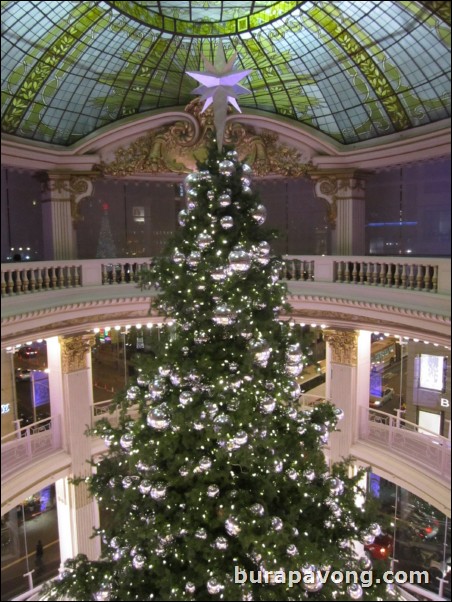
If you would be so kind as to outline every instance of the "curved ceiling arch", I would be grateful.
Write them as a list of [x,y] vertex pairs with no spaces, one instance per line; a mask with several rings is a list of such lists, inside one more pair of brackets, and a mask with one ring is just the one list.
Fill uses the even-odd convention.
[[450,116],[450,2],[314,1],[221,1],[211,2],[121,1],[56,2],[27,0],[20,2],[2,2],[2,132],[23,139],[69,147],[102,128],[130,116],[183,107],[193,99],[194,81],[185,71],[204,71],[203,55],[212,61],[220,39],[228,57],[237,52],[237,68],[253,70],[243,82],[250,92],[239,97],[243,112],[257,110],[311,127],[342,146],[377,140],[423,126],[445,122]]

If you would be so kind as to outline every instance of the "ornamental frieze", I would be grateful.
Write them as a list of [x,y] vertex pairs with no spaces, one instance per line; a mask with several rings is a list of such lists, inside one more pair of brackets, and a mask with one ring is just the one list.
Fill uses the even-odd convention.
[[[207,159],[207,148],[215,136],[212,108],[201,113],[202,106],[199,99],[195,99],[184,109],[191,118],[181,119],[168,125],[152,130],[135,140],[127,146],[115,150],[115,158],[109,162],[101,162],[99,168],[103,175],[124,176],[139,174],[188,173],[196,170],[197,162]],[[233,145],[237,151],[240,159],[250,165],[256,175],[273,175],[289,177],[297,177],[306,176],[312,169],[311,163],[299,150],[280,143],[277,134],[264,130],[257,132],[255,128],[231,120],[226,125],[224,140],[225,145]]]

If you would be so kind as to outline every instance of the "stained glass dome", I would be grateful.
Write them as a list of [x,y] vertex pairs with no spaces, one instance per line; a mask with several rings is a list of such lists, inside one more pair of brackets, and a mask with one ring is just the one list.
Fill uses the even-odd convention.
[[203,55],[212,61],[220,38],[228,57],[237,51],[236,68],[253,70],[241,83],[251,91],[239,97],[243,112],[258,112],[306,126],[343,145],[372,140],[428,124],[443,123],[450,117],[450,2],[371,1],[285,1],[175,1],[25,1],[2,1],[2,133],[21,138],[68,147],[103,127],[112,125],[127,117],[184,108],[193,98],[194,81],[185,72],[204,70]]

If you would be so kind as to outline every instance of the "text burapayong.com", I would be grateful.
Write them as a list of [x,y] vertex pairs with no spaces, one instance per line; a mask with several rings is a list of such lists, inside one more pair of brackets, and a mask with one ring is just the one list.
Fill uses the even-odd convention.
[[287,584],[289,588],[299,584],[311,585],[318,583],[325,584],[329,582],[336,584],[358,584],[366,588],[378,583],[395,584],[403,584],[407,583],[420,585],[429,583],[429,571],[385,571],[381,577],[374,577],[373,571],[369,570],[358,571],[350,570],[331,570],[313,571],[299,570],[287,571],[283,570],[267,571],[254,570],[250,571],[235,565],[234,570],[234,583],[239,584],[249,583],[268,584]]

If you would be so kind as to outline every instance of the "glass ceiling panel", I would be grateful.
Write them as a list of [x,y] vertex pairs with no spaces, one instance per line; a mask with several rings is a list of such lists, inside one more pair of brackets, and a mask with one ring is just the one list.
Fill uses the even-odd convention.
[[242,110],[252,109],[292,119],[297,123],[314,128],[344,144],[364,141],[442,120],[450,116],[450,2],[373,1],[297,2],[252,1],[228,2],[181,1],[61,2],[41,1],[2,2],[2,131],[6,134],[66,146],[73,144],[99,128],[128,116],[171,107],[183,107],[192,100],[196,82],[186,74],[187,70],[204,70],[202,54],[212,61],[220,37],[228,57],[237,52],[236,68],[253,70],[242,84],[251,91],[239,98]]

